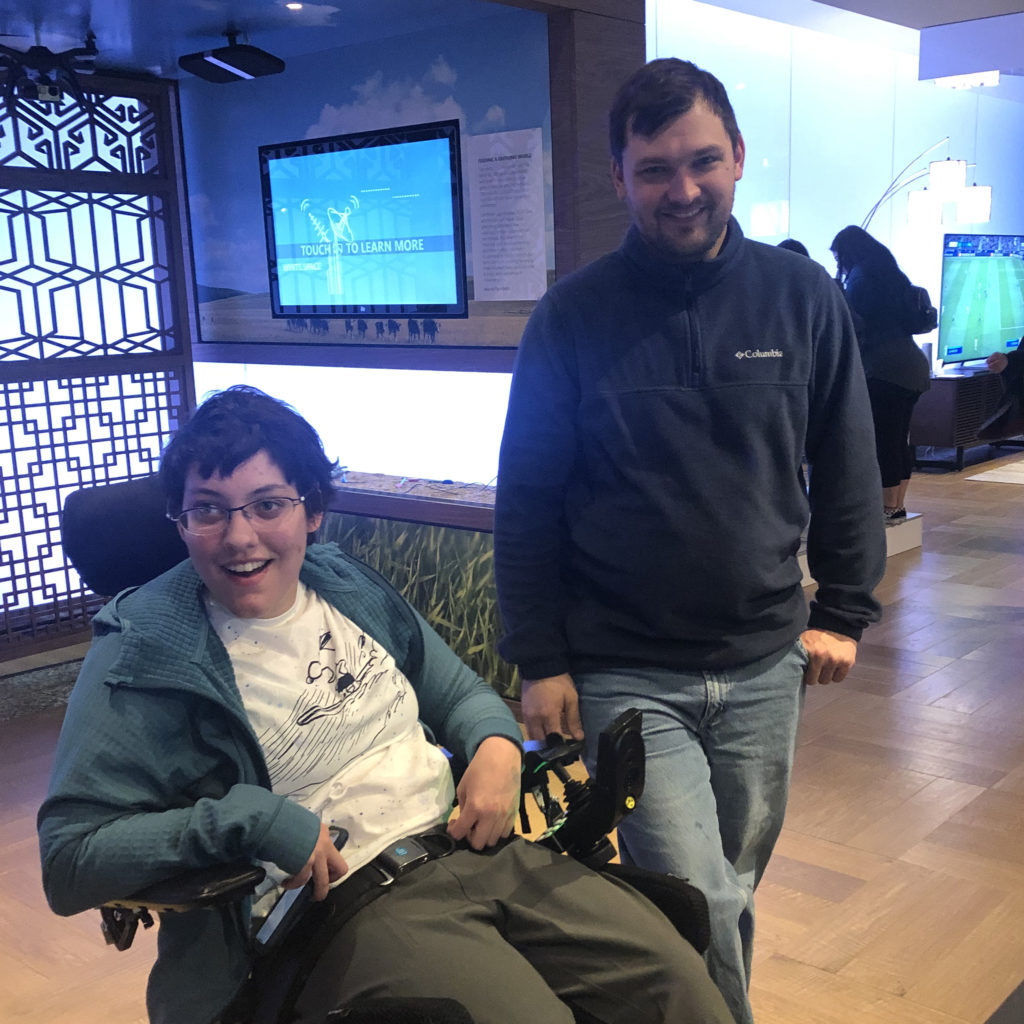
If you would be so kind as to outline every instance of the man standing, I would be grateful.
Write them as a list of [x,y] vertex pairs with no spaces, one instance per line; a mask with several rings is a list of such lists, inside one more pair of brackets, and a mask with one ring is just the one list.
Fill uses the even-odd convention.
[[[621,855],[638,864],[687,876],[707,894],[713,916],[708,965],[738,1022],[752,1021],[747,995],[753,935],[753,891],[763,873],[783,820],[804,685],[843,680],[853,664],[861,631],[880,616],[872,591],[884,570],[884,535],[869,406],[854,331],[840,291],[819,265],[789,252],[746,240],[731,213],[735,186],[743,171],[744,144],[722,83],[688,62],[667,58],[646,64],[621,87],[610,113],[613,182],[633,221],[621,248],[557,283],[536,306],[518,352],[501,452],[495,522],[496,581],[507,632],[500,650],[523,674],[523,714],[532,737],[558,732],[595,737],[603,724],[628,706],[644,710],[648,781],[639,809],[619,827]],[[810,512],[806,551],[818,588],[807,614],[797,555]]]

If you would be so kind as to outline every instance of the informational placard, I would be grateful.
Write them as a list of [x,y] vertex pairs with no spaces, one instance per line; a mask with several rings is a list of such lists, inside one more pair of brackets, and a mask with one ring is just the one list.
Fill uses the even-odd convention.
[[470,185],[470,210],[474,297],[476,301],[532,300],[540,297],[548,287],[544,227],[544,195],[542,131],[536,128],[469,137]]

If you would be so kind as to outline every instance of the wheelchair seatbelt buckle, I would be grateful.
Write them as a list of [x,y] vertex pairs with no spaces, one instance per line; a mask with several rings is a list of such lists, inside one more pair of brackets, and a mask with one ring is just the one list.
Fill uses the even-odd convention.
[[438,827],[416,835],[405,837],[394,842],[374,857],[370,863],[383,879],[378,885],[385,887],[392,884],[395,880],[419,865],[429,861],[445,857],[455,851],[457,844],[443,827]]
[[386,885],[418,865],[431,859],[431,853],[414,837],[408,837],[392,844],[374,858],[374,863],[387,877]]

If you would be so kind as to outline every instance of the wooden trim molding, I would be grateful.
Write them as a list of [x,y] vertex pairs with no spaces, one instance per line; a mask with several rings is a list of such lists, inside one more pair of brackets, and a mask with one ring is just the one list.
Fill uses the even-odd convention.
[[483,532],[493,532],[493,505],[412,495],[392,494],[375,491],[342,488],[335,491],[329,505],[329,511],[429,525],[459,528]]

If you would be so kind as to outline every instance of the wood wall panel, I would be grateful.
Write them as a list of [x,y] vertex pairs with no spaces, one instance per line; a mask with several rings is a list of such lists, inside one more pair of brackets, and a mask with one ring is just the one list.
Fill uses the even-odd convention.
[[629,222],[623,204],[617,199],[611,182],[607,124],[608,111],[617,88],[627,76],[644,63],[645,42],[643,22],[597,16],[577,10],[549,14],[549,62],[550,68],[556,276],[560,277],[617,247]]
[[645,10],[644,0],[492,0],[510,6],[550,13],[559,10],[577,10],[584,13],[600,15],[625,21],[644,22]]

